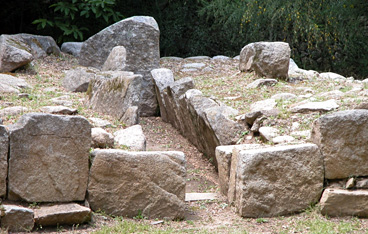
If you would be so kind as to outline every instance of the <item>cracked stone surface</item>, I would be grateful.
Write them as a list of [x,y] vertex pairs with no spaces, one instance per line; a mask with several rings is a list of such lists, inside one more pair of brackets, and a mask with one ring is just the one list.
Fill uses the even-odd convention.
[[121,216],[134,217],[141,213],[144,216],[148,218],[165,218],[170,219],[183,218],[185,209],[185,193],[186,163],[184,153],[175,151],[155,152],[130,152],[121,150],[109,149],[104,150],[94,150],[95,157],[90,172],[90,176],[88,188],[88,200],[91,208],[95,211],[100,209],[108,214]]
[[24,200],[28,202],[56,202],[79,201],[84,200],[87,187],[88,175],[88,165],[89,151],[91,143],[91,126],[86,118],[77,116],[65,116],[35,113],[31,113],[22,116],[20,120],[15,124],[9,126],[10,149],[9,153],[8,198],[11,200]]

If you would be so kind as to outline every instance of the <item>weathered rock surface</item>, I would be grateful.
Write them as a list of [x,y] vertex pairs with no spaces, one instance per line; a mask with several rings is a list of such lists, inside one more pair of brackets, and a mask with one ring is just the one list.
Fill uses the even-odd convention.
[[47,36],[41,36],[28,34],[24,34],[6,35],[4,34],[0,36],[0,72],[9,72],[29,63],[35,58],[40,58],[52,53],[56,54],[60,54],[60,50],[55,41],[51,37]]
[[59,105],[67,106],[71,106],[73,105],[73,101],[71,99],[69,95],[64,95],[62,96],[50,99],[54,104]]
[[131,72],[117,71],[107,71],[105,72],[101,72],[97,77],[90,80],[90,82],[87,93],[88,95],[88,99],[87,106],[100,113],[105,114],[107,113],[111,116],[115,117],[120,120],[124,115],[128,108],[132,106],[139,106],[141,100],[140,92],[142,80],[142,75],[135,75]]
[[15,106],[11,107],[7,107],[1,110],[0,111],[0,117],[13,116],[24,113],[28,111],[28,108],[20,106]]
[[91,143],[91,127],[88,121],[83,117],[54,115],[35,113],[31,113],[22,116],[16,124],[9,126],[10,142],[8,184],[8,198],[11,200],[24,200],[28,202],[58,202],[79,201],[84,200],[87,186],[88,176],[88,165],[89,151]]
[[221,193],[227,196],[228,192],[230,175],[231,163],[234,148],[241,150],[252,149],[261,148],[261,145],[257,144],[245,144],[241,145],[236,145],[220,146],[216,147],[216,158],[218,167],[219,183]]
[[[180,131],[181,134],[186,138],[208,157],[213,159],[216,166],[215,148],[220,145],[227,145],[234,144],[238,139],[238,135],[242,129],[242,125],[230,119],[230,116],[237,116],[237,111],[218,102],[208,98],[204,97],[202,93],[198,90],[192,89],[194,85],[192,79],[187,77],[170,84],[159,93],[163,98],[163,112],[167,114],[167,119],[163,119],[171,124]],[[157,91],[161,91],[158,87]]]
[[263,100],[256,102],[252,104],[251,105],[250,110],[251,108],[251,112],[265,111],[269,111],[275,108],[277,104],[275,100],[276,99],[267,99]]
[[251,83],[247,85],[247,88],[258,88],[264,86],[272,86],[278,83],[279,82],[275,79],[258,79],[256,80]]
[[92,117],[88,119],[91,121],[92,121],[93,126],[96,127],[102,128],[107,127],[111,127],[112,125],[109,121],[98,118],[94,118]]
[[230,201],[234,201],[235,206],[239,214],[244,217],[266,217],[290,214],[304,210],[312,204],[318,202],[323,189],[323,180],[324,182],[322,158],[316,145],[312,144],[304,144],[300,145],[272,147],[263,149],[249,150],[245,150],[237,152],[233,156],[231,167],[230,184],[228,197]]
[[121,119],[121,120],[125,125],[129,127],[135,125],[139,124],[139,111],[138,106],[130,106],[126,111]]
[[96,150],[94,160],[91,169],[88,190],[88,200],[93,211],[99,209],[109,214],[122,216],[135,217],[140,213],[144,216],[150,218],[162,218],[175,219],[184,217],[185,207],[184,201],[185,197],[186,172],[185,165],[185,155],[181,152],[131,152],[119,150]]
[[335,189],[327,188],[323,193],[320,203],[321,203],[321,214],[326,215],[333,217],[334,216],[351,216],[364,217],[364,218],[368,217],[368,190],[351,190]]
[[30,85],[23,79],[18,78],[11,75],[4,74],[0,74],[0,93],[19,93],[20,89],[32,88],[32,86]]
[[3,206],[5,210],[5,214],[1,219],[1,228],[6,229],[11,232],[28,232],[32,230],[34,226],[34,213],[32,209],[29,209],[24,207],[13,205],[3,205]]
[[[32,54],[20,48],[16,47],[18,45],[12,45],[8,43],[8,39],[9,40],[7,35],[1,35],[0,38],[0,55],[1,53],[0,62],[0,72],[10,72],[27,64],[31,62],[34,58]],[[23,46],[23,43],[20,45]]]
[[150,116],[156,114],[157,102],[153,82],[150,75],[150,71],[159,67],[160,54],[159,53],[159,38],[160,32],[156,21],[152,17],[142,16],[135,16],[118,22],[108,27],[91,37],[83,43],[80,54],[79,63],[84,66],[91,66],[101,68],[105,62],[113,47],[118,46],[124,46],[126,50],[126,63],[125,70],[133,72],[137,74],[141,74],[143,78],[141,82],[141,87],[143,88],[136,90],[141,92],[141,101],[138,105],[142,116]]
[[114,71],[123,71],[126,65],[126,50],[124,46],[117,46],[113,47],[102,68],[103,71],[113,70]]
[[280,42],[258,42],[249,44],[242,48],[240,55],[240,60],[239,67],[241,71],[249,71],[254,70],[258,76],[262,77],[286,79],[288,75],[290,56],[290,48],[288,43]]
[[8,157],[9,139],[9,135],[7,130],[5,126],[1,125],[0,126],[0,196],[5,198],[7,186],[6,179],[7,181],[8,163]]
[[331,72],[326,72],[324,73],[320,73],[319,75],[321,79],[326,79],[337,80],[341,80],[343,81],[347,79],[345,77],[335,73]]
[[289,93],[279,93],[274,95],[270,98],[272,99],[279,100],[283,100],[283,101],[287,100],[291,100],[296,98],[297,96],[295,94]]
[[92,143],[92,147],[97,148],[112,148],[114,145],[114,138],[112,134],[101,128],[92,128],[91,131]]
[[273,138],[277,137],[278,135],[278,131],[279,133],[278,129],[271,127],[261,127],[259,128],[259,132],[262,138],[263,137],[266,141],[273,142]]
[[65,71],[65,77],[62,82],[63,87],[67,90],[73,92],[86,92],[88,88],[90,80],[95,77],[97,72],[99,72],[99,70],[91,67],[77,67],[77,68]]
[[135,125],[124,129],[120,130],[114,133],[115,138],[114,139],[115,141],[118,145],[128,147],[128,149],[136,151],[145,151],[146,149],[146,139],[141,126],[139,125]]
[[299,113],[316,112],[325,112],[333,110],[339,107],[339,106],[334,99],[332,99],[327,101],[321,102],[310,102],[297,105],[291,108],[291,111],[295,113]]
[[368,152],[368,132],[365,130],[368,129],[368,110],[350,110],[346,111],[342,111],[322,116],[313,123],[311,138],[314,143],[318,145],[322,154],[324,159],[325,173],[326,179],[330,179],[347,178],[351,176],[368,176],[368,156],[366,152]]
[[163,68],[159,68],[161,69],[155,69],[151,71],[151,75],[155,85],[156,95],[158,100],[160,111],[160,113],[162,120],[167,122],[167,115],[164,101],[163,92],[170,84],[174,83],[174,77],[173,72],[169,69]]
[[73,108],[69,108],[64,106],[43,106],[45,107],[41,107],[40,110],[45,113],[52,114],[72,115],[74,115],[78,113],[78,110]]
[[61,50],[62,52],[70,54],[74,56],[75,57],[79,57],[80,52],[83,42],[64,42],[61,46]]
[[65,204],[51,205],[47,206],[43,205],[36,209],[34,209],[34,218],[36,225],[47,226],[67,225],[80,224],[87,222],[91,220],[91,216],[92,214],[91,209],[88,208],[75,203],[68,203],[70,204]]

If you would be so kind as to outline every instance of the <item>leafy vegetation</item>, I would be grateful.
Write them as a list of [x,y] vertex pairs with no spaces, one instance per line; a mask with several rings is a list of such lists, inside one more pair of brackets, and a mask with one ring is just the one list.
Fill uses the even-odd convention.
[[210,56],[222,54],[232,56],[239,54],[242,47],[249,43],[259,41],[285,41],[289,43],[292,49],[292,56],[301,67],[320,71],[332,71],[357,78],[367,78],[368,71],[368,2],[364,0],[344,0],[338,1],[332,0],[312,1],[292,0],[281,1],[263,0],[185,0],[181,1],[163,0],[83,0],[25,1],[16,0],[4,3],[0,11],[4,26],[1,33],[10,33],[27,32],[37,34],[50,35],[57,39],[59,43],[72,40],[81,41],[124,17],[129,17],[135,15],[146,15],[153,16],[159,24],[161,32],[161,40],[160,44],[162,56],[179,56],[184,57],[196,55],[206,55]]

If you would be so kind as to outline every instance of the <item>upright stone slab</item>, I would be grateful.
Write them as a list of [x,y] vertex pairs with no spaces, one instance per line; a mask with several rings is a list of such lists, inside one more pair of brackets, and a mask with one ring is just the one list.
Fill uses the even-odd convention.
[[152,17],[144,16],[135,16],[118,22],[106,28],[88,39],[84,42],[80,52],[79,63],[84,66],[91,66],[101,68],[105,62],[112,49],[116,46],[124,46],[126,50],[126,57],[125,70],[134,72],[143,76],[141,94],[141,102],[139,106],[141,114],[144,116],[150,116],[156,114],[157,103],[154,86],[150,74],[151,70],[159,67],[160,54],[159,51],[159,38],[160,32],[156,21]]
[[168,121],[167,116],[163,95],[163,91],[170,85],[175,82],[174,81],[174,77],[173,73],[170,69],[164,68],[158,68],[160,69],[155,69],[151,71],[151,75],[155,85],[155,88],[158,101],[160,110],[160,114],[163,121],[167,122]]
[[318,147],[313,144],[303,144],[300,145],[273,147],[262,149],[240,151],[232,161],[230,179],[235,180],[230,183],[229,194],[231,191],[235,193],[234,201],[237,212],[244,217],[266,217],[291,214],[295,212],[299,212],[307,208],[312,204],[318,202],[323,189],[323,162]]
[[22,116],[16,124],[9,126],[10,138],[9,166],[8,181],[8,198],[11,200],[24,200],[28,202],[57,202],[80,201],[84,200],[87,187],[89,151],[91,143],[91,127],[87,119],[77,116],[66,116],[34,113],[30,113]]
[[1,125],[0,126],[0,197],[5,197],[7,184],[6,183],[8,168],[8,153],[9,141],[9,137],[8,132],[5,126]]
[[106,113],[120,120],[125,114],[129,107],[134,106],[138,106],[140,102],[140,92],[142,80],[142,75],[135,75],[131,72],[117,71],[108,71],[104,72],[98,73],[98,76],[90,80],[89,86],[87,92],[88,97],[87,106],[100,113],[106,114]]
[[241,71],[255,71],[258,76],[262,77],[275,78],[279,78],[284,79],[288,78],[288,72],[289,68],[290,56],[291,51],[288,43],[282,42],[257,42],[249,44],[242,48],[240,55],[240,60],[239,67]]
[[240,145],[234,145],[220,146],[216,147],[216,153],[215,151],[218,168],[219,182],[220,192],[226,196],[228,195],[228,193],[230,174],[231,164],[233,152],[234,148],[235,149],[239,150],[254,149],[262,147],[258,144],[244,144]]
[[88,188],[88,200],[93,211],[101,210],[109,214],[123,216],[134,217],[140,214],[149,218],[162,218],[175,219],[184,217],[185,206],[184,202],[185,198],[186,171],[185,166],[185,155],[181,152],[170,151],[166,152],[129,152],[121,150],[94,150],[95,157],[90,172],[90,176]]
[[324,160],[325,174],[326,179],[340,179],[347,178],[351,176],[368,176],[368,110],[348,110],[346,111],[342,111],[323,116],[315,121],[313,125],[311,137],[312,141],[319,146],[321,152]]

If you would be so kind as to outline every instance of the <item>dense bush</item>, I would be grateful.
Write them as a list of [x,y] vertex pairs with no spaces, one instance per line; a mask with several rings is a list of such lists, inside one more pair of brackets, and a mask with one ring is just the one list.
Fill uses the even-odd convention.
[[368,2],[364,0],[324,0],[320,1],[314,0],[307,1],[297,0],[274,1],[270,0],[214,0],[210,1],[201,0],[205,6],[201,9],[201,13],[211,19],[218,25],[229,27],[233,25],[235,30],[230,31],[232,35],[231,43],[240,47],[248,43],[258,41],[285,41],[289,43],[292,49],[292,56],[303,68],[327,71],[331,70],[348,76],[352,75],[359,78],[368,77]]
[[292,56],[301,67],[321,71],[331,71],[358,78],[368,78],[368,0],[312,0],[308,1],[296,0],[286,0],[282,1],[266,0],[186,0],[179,1],[169,0],[39,0],[31,1],[15,0],[4,2],[0,11],[2,18],[2,24],[1,33],[16,33],[23,32],[53,36],[60,43],[64,41],[82,41],[112,23],[124,17],[129,17],[135,15],[149,15],[154,17],[158,23],[161,31],[161,56],[168,56],[217,55],[221,54],[231,56],[238,55],[242,47],[249,43],[259,41],[285,41],[289,43],[292,49]]

